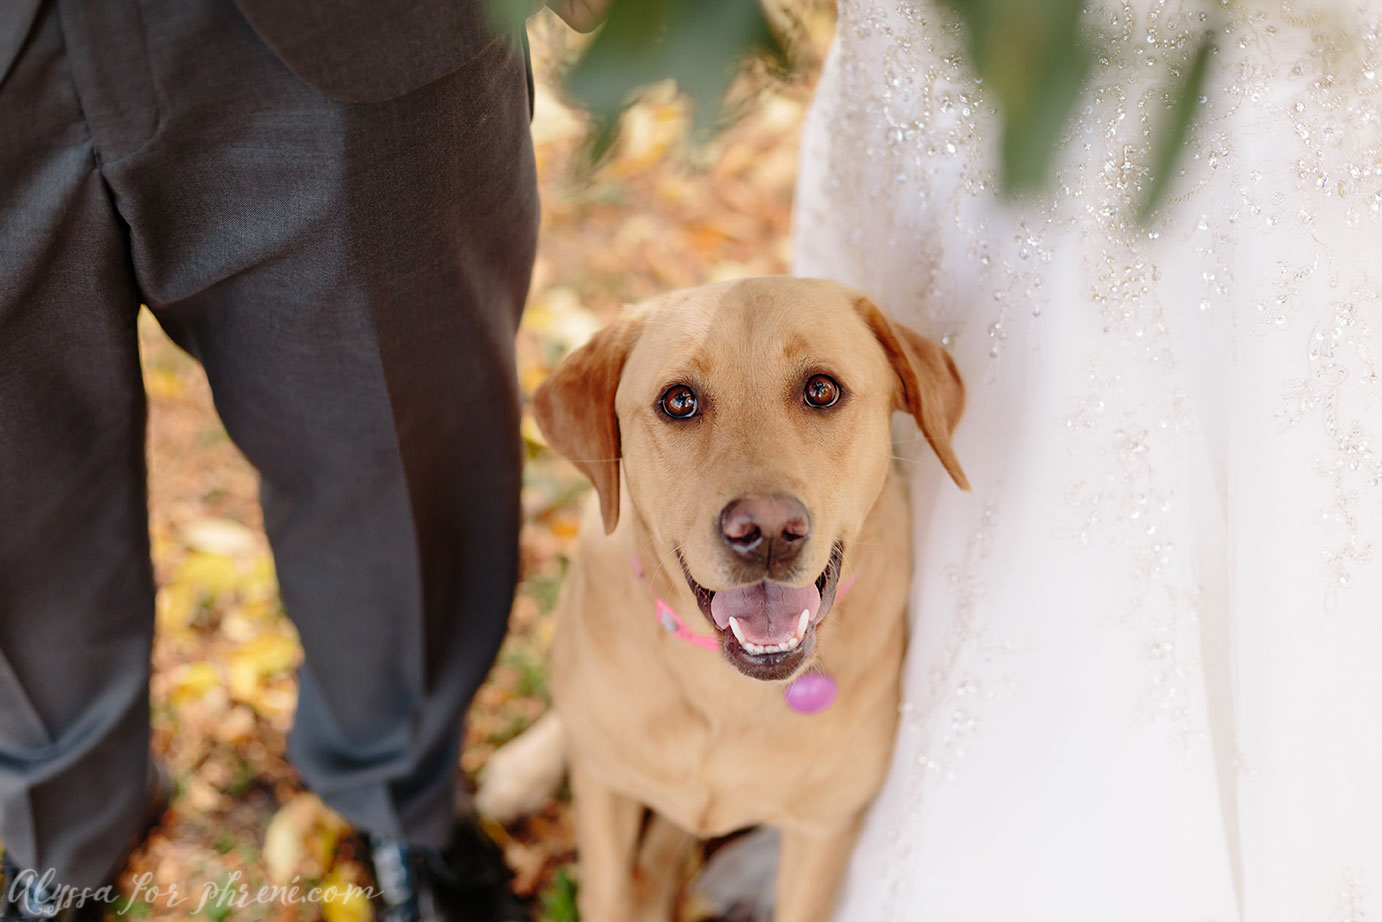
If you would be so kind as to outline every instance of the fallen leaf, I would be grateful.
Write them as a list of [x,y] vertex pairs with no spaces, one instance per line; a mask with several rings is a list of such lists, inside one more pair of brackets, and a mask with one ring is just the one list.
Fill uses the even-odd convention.
[[149,396],[154,398],[173,399],[183,395],[184,389],[181,377],[175,372],[169,369],[155,368],[147,371],[145,375],[145,388]]
[[178,530],[186,546],[193,550],[228,557],[247,556],[254,553],[259,546],[256,533],[240,522],[223,518],[199,518],[183,524]]
[[292,708],[296,696],[291,690],[271,684],[271,680],[289,674],[297,665],[301,657],[301,648],[293,638],[281,633],[266,633],[259,635],[229,654],[229,689],[234,698],[247,704],[266,717],[273,718],[281,717]]
[[262,855],[269,880],[282,886],[292,882],[294,876],[309,880],[321,878],[331,866],[339,839],[350,828],[345,820],[325,806],[319,798],[309,793],[301,793],[290,800],[274,814],[266,830]]
[[242,576],[241,571],[236,561],[228,556],[197,551],[192,551],[181,563],[174,578],[174,582],[193,585],[204,589],[216,596],[229,592],[239,584]]
[[371,904],[362,887],[351,879],[339,869],[334,869],[322,883],[324,899],[320,907],[321,913],[325,922],[372,922],[374,917]]
[[189,664],[175,670],[168,692],[170,702],[180,707],[201,699],[213,690],[221,686],[220,670],[212,663],[203,661]]
[[188,629],[198,613],[198,605],[202,590],[197,585],[187,582],[174,582],[160,588],[156,596],[155,607],[157,628],[168,636],[174,637]]

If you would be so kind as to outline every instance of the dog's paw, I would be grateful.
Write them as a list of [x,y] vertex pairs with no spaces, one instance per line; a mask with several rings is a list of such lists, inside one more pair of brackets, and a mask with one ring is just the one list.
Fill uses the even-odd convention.
[[500,748],[491,756],[481,774],[474,804],[479,813],[502,823],[511,823],[536,813],[551,799],[561,782],[566,764],[563,724],[555,711],[549,711],[524,732]]

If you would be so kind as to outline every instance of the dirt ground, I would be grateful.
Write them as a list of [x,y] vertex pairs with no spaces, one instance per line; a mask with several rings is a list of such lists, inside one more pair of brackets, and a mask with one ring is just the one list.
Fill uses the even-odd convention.
[[[123,877],[125,917],[145,919],[187,918],[209,882],[254,894],[267,883],[366,883],[349,830],[303,789],[283,754],[296,696],[294,672],[301,655],[291,623],[283,614],[258,510],[256,477],[217,421],[201,369],[165,338],[147,311],[140,327],[150,408],[151,533],[159,588],[153,688],[154,749],[175,776],[176,795],[159,829],[132,859]],[[613,158],[593,174],[578,167],[586,122],[561,101],[555,70],[574,53],[574,37],[548,13],[535,18],[530,28],[539,87],[533,127],[543,202],[541,247],[518,349],[521,384],[529,394],[558,359],[628,303],[662,291],[735,276],[784,272],[788,266],[790,209],[798,137],[814,70],[832,27],[827,8],[805,12],[807,74],[794,84],[760,81],[741,87],[741,117],[706,146],[687,150],[687,110],[663,87],[630,111]],[[524,419],[530,458],[525,474],[522,576],[503,652],[470,711],[463,767],[472,778],[495,748],[528,726],[548,705],[544,665],[550,618],[576,527],[575,504],[587,486],[572,468],[546,451],[531,418]],[[551,922],[575,919],[570,897],[576,874],[567,804],[557,798],[536,817],[507,829],[494,825],[523,892],[534,895]],[[332,903],[213,901],[197,914],[213,920],[362,920],[370,918],[367,902],[349,895]],[[196,896],[175,907],[147,896],[152,886]]]

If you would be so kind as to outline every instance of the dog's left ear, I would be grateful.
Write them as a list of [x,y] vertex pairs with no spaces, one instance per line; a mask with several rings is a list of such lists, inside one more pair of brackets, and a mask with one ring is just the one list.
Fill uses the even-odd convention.
[[965,399],[963,382],[950,355],[936,343],[899,324],[892,323],[869,298],[859,296],[855,302],[855,309],[868,325],[882,346],[898,378],[897,409],[911,414],[927,439],[947,472],[962,490],[969,491],[970,484],[952,449],[950,437],[963,412]]
[[598,493],[606,534],[613,532],[618,522],[621,442],[615,406],[615,396],[627,356],[641,325],[636,317],[626,314],[595,334],[589,342],[569,354],[534,392],[534,414],[550,445],[569,460],[592,481]]

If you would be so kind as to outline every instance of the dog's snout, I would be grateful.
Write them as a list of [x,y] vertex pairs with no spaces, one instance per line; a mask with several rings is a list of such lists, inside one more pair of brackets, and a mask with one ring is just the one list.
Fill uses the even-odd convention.
[[742,558],[768,566],[789,561],[796,556],[810,533],[810,516],[804,505],[791,496],[745,496],[730,503],[722,510],[720,521],[721,537],[725,544]]

